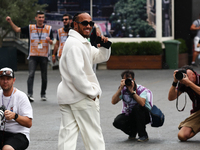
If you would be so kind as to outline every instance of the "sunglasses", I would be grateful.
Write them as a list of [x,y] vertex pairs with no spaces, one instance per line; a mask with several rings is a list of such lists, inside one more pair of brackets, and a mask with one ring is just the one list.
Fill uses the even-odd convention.
[[11,71],[7,71],[9,70],[5,71],[7,70],[3,71],[0,71],[0,76],[8,76],[13,77],[13,72]]
[[66,21],[70,19],[65,18],[67,19],[62,19],[63,22],[65,20]]
[[89,22],[87,21],[80,22],[76,21],[78,23],[82,24],[84,26],[88,26],[88,23],[92,28],[94,26],[94,22],[92,21]]

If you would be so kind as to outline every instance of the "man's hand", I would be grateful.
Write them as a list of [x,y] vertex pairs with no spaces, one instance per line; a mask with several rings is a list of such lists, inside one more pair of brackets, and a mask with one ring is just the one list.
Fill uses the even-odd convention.
[[123,89],[123,88],[125,85],[125,79],[122,79],[120,83],[120,87],[119,88]]
[[7,22],[10,23],[12,21],[11,18],[12,17],[7,16],[6,19]]
[[188,87],[189,85],[189,83],[193,82],[191,81],[190,81],[187,75],[187,74],[184,73],[184,75],[185,77],[181,80],[180,81],[181,84],[183,84]]
[[[103,36],[102,34],[101,39],[101,41],[104,43],[108,42],[108,38]],[[101,47],[101,44],[97,44],[97,47]]]
[[53,43],[53,41],[49,38],[51,37],[46,37],[46,39],[51,46]]
[[46,37],[46,39],[49,43],[50,41],[50,37]]
[[173,74],[175,84],[176,83],[178,82],[178,81],[175,76],[178,71],[179,70],[175,70]]
[[5,110],[4,114],[6,119],[7,120],[11,120],[15,118],[15,113],[10,111],[11,110]]

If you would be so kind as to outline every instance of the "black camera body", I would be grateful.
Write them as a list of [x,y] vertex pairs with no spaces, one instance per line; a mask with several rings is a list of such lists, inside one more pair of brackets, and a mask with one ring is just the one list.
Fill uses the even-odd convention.
[[132,84],[133,79],[129,78],[128,77],[125,81],[125,85],[127,86],[131,86]]
[[185,76],[184,74],[186,74],[186,70],[182,69],[178,70],[178,72],[176,72],[175,76],[177,80],[181,80],[186,77]]
[[3,104],[0,108],[0,121],[3,120],[4,116],[4,113],[6,109],[4,105]]
[[101,46],[106,48],[109,49],[112,43],[113,42],[108,41],[105,43],[102,41],[100,36],[99,35],[96,39],[96,43],[101,45]]

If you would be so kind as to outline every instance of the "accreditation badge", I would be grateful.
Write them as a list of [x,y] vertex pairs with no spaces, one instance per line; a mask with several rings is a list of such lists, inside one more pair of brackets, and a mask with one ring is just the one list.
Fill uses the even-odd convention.
[[43,48],[42,43],[38,43],[38,49],[42,49]]

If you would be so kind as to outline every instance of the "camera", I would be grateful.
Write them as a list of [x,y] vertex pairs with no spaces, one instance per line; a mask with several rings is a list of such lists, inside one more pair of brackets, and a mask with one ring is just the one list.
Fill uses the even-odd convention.
[[104,47],[108,49],[109,49],[112,43],[113,42],[107,41],[105,44],[102,40],[101,42],[101,37],[99,35],[96,39],[96,43],[99,44]]
[[125,81],[125,85],[127,86],[131,86],[132,84],[133,79],[129,78],[128,77]]
[[4,105],[3,104],[0,108],[0,121],[3,120],[4,116],[4,112],[6,109]]
[[175,76],[177,80],[181,80],[186,77],[185,76],[184,74],[186,74],[186,70],[180,69],[182,70],[178,70],[178,72],[176,72]]

